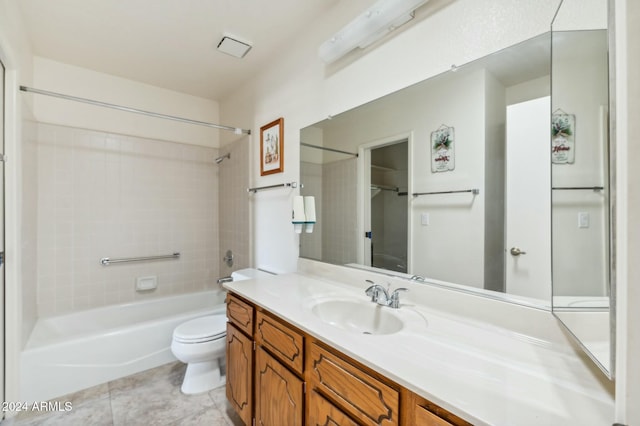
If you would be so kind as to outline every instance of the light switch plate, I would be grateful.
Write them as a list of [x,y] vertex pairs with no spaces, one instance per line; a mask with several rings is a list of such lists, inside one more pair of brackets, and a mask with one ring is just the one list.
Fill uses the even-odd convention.
[[578,228],[589,228],[590,224],[590,216],[588,212],[579,212],[578,215]]

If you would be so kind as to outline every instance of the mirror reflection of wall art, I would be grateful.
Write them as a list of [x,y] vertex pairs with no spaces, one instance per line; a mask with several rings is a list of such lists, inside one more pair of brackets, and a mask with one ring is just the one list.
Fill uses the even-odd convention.
[[261,127],[260,136],[260,152],[261,176],[282,172],[284,169],[284,157],[283,134],[284,118],[278,118],[278,119]]
[[454,139],[454,128],[442,124],[439,128],[431,133],[431,153],[432,163],[431,168],[432,172],[442,172],[454,170],[455,166]]
[[552,116],[552,164],[570,164],[574,163],[575,157],[575,115],[565,113],[561,110],[556,110]]

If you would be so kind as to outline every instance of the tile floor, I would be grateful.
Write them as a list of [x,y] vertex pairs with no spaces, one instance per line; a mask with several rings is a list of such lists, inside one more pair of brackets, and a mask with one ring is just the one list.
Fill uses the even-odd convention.
[[179,362],[175,362],[113,381],[82,391],[56,399],[62,403],[58,405],[63,408],[65,402],[71,402],[72,410],[65,412],[24,412],[14,418],[2,422],[2,426],[33,426],[37,425],[58,426],[127,426],[134,425],[157,426],[180,426],[197,425],[220,426],[241,426],[243,423],[226,401],[224,386],[202,394],[188,396],[181,393],[180,388],[186,365]]

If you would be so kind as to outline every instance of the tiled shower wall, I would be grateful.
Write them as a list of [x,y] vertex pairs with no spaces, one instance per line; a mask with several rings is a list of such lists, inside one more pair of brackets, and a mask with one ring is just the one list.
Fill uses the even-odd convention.
[[[160,296],[217,288],[215,282],[219,276],[218,215],[218,168],[212,160],[219,154],[215,149],[46,124],[38,124],[38,238],[37,261],[38,284],[37,293],[38,315],[43,316]],[[102,266],[99,260],[104,257],[121,258],[170,254],[174,252],[181,252],[180,260],[165,260]],[[158,289],[148,292],[136,292],[136,277],[157,276]]]
[[[250,195],[247,191],[249,184],[249,141],[247,136],[221,149],[219,155],[230,153],[231,157],[226,159],[217,166],[219,170],[219,200],[220,230],[219,253],[220,276],[229,276],[233,271],[249,267],[252,263],[250,256],[251,251],[250,242],[251,231],[250,226]],[[231,250],[233,254],[233,264],[230,268],[222,259],[227,250]]]
[[[356,158],[324,164],[322,172],[322,209],[323,225],[322,254],[323,260],[330,263],[345,264],[357,262],[357,251],[356,242],[360,240],[357,234],[357,189]],[[337,210],[336,206],[342,206]]]

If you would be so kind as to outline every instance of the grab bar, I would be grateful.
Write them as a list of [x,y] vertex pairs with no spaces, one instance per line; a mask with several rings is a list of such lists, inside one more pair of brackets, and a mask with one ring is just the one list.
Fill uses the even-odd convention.
[[180,257],[180,252],[176,252],[169,255],[164,255],[144,257],[136,257],[115,259],[111,259],[107,257],[101,259],[100,262],[103,266],[107,266],[113,263],[138,262],[165,259],[169,259],[171,258],[176,259]]

